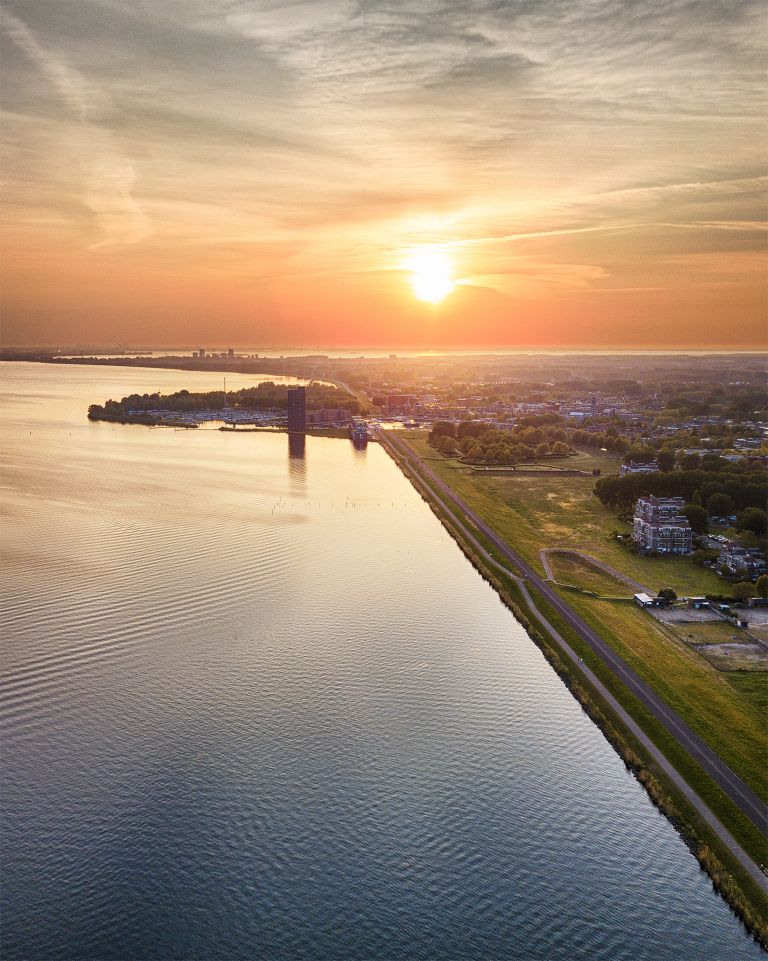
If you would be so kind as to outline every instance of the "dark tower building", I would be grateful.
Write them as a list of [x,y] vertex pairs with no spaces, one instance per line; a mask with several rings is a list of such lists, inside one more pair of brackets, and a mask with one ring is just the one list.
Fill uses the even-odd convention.
[[289,431],[303,431],[306,427],[306,391],[305,387],[288,387],[288,427]]

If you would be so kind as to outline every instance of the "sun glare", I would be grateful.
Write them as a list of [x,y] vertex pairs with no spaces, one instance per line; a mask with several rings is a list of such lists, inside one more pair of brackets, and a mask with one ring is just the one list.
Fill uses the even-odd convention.
[[413,250],[406,264],[413,290],[418,299],[433,303],[439,302],[454,289],[455,284],[453,278],[453,265],[449,255],[442,249],[438,247],[423,247]]

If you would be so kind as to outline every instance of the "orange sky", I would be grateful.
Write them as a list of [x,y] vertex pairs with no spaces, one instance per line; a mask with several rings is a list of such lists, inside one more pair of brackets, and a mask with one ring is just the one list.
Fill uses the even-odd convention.
[[[522,0],[276,3],[258,0],[2,0],[4,230],[2,332],[4,344],[129,343],[134,345],[752,347],[765,345],[765,11],[760,3]],[[458,285],[436,306],[415,299],[406,267],[411,251],[430,245],[447,257]]]

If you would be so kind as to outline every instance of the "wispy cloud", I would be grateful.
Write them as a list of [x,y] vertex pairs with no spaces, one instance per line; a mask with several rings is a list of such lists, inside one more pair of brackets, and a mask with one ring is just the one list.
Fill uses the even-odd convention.
[[113,135],[103,124],[94,122],[93,117],[108,111],[110,104],[107,98],[61,58],[41,45],[33,33],[21,19],[0,6],[0,27],[26,56],[38,67],[53,86],[77,122],[78,138],[77,146],[84,174],[83,203],[95,214],[103,238],[91,245],[93,249],[109,245],[135,243],[148,235],[150,231],[146,215],[132,194],[135,178],[134,166],[117,148]]
[[374,313],[382,290],[397,290],[403,251],[421,243],[449,245],[459,277],[504,291],[509,303],[524,290],[565,300],[574,292],[670,290],[695,317],[700,283],[721,278],[737,297],[763,276],[756,260],[764,217],[765,11],[760,0],[706,3],[701,0],[320,0],[1,0],[4,55],[5,204],[11,244],[39,268],[39,249],[53,251],[45,269],[55,273],[64,255],[87,264],[83,243],[110,249],[111,282],[124,287],[126,304],[139,288],[194,313],[189,277],[201,282],[216,311],[238,287],[290,300],[300,325],[316,315],[313,290],[354,281],[356,293],[371,285],[357,305],[339,296],[326,315]]

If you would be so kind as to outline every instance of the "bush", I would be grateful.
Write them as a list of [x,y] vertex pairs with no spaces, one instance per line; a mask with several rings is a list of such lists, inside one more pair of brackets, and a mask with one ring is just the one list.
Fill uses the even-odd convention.
[[734,598],[743,603],[753,596],[755,591],[755,585],[748,581],[742,581],[733,585],[731,590]]
[[755,534],[758,538],[764,538],[768,529],[768,516],[765,510],[758,507],[747,507],[738,515],[736,525],[737,530],[750,531]]

